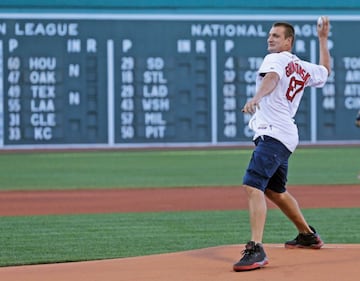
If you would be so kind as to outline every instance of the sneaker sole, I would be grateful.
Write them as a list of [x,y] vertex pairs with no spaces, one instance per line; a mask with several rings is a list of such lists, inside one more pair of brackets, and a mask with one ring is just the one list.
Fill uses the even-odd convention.
[[247,271],[259,269],[263,267],[269,263],[268,260],[263,260],[265,261],[255,263],[251,265],[238,266],[234,265],[233,268],[233,270],[237,272],[242,271]]
[[285,248],[290,249],[320,249],[324,244],[325,243],[321,243],[319,244],[313,244],[309,246],[300,245],[300,244],[295,245],[291,245],[285,244]]

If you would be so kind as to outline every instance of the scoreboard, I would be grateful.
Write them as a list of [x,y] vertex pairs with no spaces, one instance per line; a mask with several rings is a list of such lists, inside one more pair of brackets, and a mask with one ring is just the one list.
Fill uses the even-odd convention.
[[[292,22],[296,31],[296,40],[293,51],[301,58],[318,63],[318,45],[315,16],[292,16],[168,15],[60,14],[0,14],[0,149],[28,147],[68,147],[72,146],[93,147],[169,146],[184,145],[188,146],[240,144],[250,142],[253,134],[247,125],[250,116],[240,111],[246,100],[254,95],[256,72],[267,52],[267,34],[273,22],[280,19]],[[360,108],[360,54],[358,49],[359,39],[352,35],[354,30],[360,28],[360,18],[337,17],[331,20],[331,33],[329,39],[329,46],[332,58],[333,71],[325,87],[320,89],[307,89],[295,119],[299,129],[300,141],[313,143],[330,142],[355,142],[359,140],[360,130],[354,126],[355,115]]]

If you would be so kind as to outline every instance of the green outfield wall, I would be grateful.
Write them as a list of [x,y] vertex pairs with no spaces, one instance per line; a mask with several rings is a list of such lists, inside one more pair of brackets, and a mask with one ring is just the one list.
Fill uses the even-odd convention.
[[318,45],[316,31],[316,20],[319,14],[328,14],[331,18],[331,31],[329,45],[333,62],[333,71],[323,89],[307,89],[296,117],[302,144],[318,144],[331,143],[360,144],[360,131],[354,124],[356,114],[360,108],[360,75],[359,36],[352,36],[353,30],[360,30],[360,14],[355,13],[359,4],[355,1],[329,3],[305,1],[291,5],[286,1],[196,1],[133,1],[4,1],[0,1],[0,149],[60,147],[129,147],[220,146],[250,144],[253,135],[247,125],[249,118],[239,110],[254,93],[256,72],[266,52],[266,36],[273,21],[284,20],[294,23],[297,35],[294,51],[302,58],[314,62],[318,62]]

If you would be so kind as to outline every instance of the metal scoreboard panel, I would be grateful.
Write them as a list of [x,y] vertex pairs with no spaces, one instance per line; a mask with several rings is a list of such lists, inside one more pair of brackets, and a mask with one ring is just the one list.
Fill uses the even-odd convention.
[[[110,147],[123,146],[190,145],[208,144],[212,145],[239,144],[251,141],[252,133],[247,126],[249,116],[241,113],[241,109],[246,100],[254,94],[256,72],[266,52],[267,33],[277,16],[268,16],[142,15],[109,15],[37,14],[23,15],[4,14],[0,21],[0,148],[63,146],[77,145],[86,147],[97,146]],[[325,141],[355,141],[359,139],[359,131],[353,124],[355,114],[360,108],[360,58],[356,44],[349,44],[349,30],[354,30],[360,24],[359,19],[339,18],[332,21],[330,45],[334,71],[324,89],[307,89],[296,117],[301,141],[314,143]],[[318,62],[318,46],[314,16],[289,16],[282,19],[291,21],[295,25],[297,36],[294,52],[300,57],[314,62]]]

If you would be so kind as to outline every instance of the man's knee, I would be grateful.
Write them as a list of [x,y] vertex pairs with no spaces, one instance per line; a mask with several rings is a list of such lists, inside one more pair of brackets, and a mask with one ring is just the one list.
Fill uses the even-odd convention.
[[282,201],[286,196],[286,192],[279,193],[271,190],[270,189],[266,189],[265,192],[265,194],[271,201],[276,202]]

